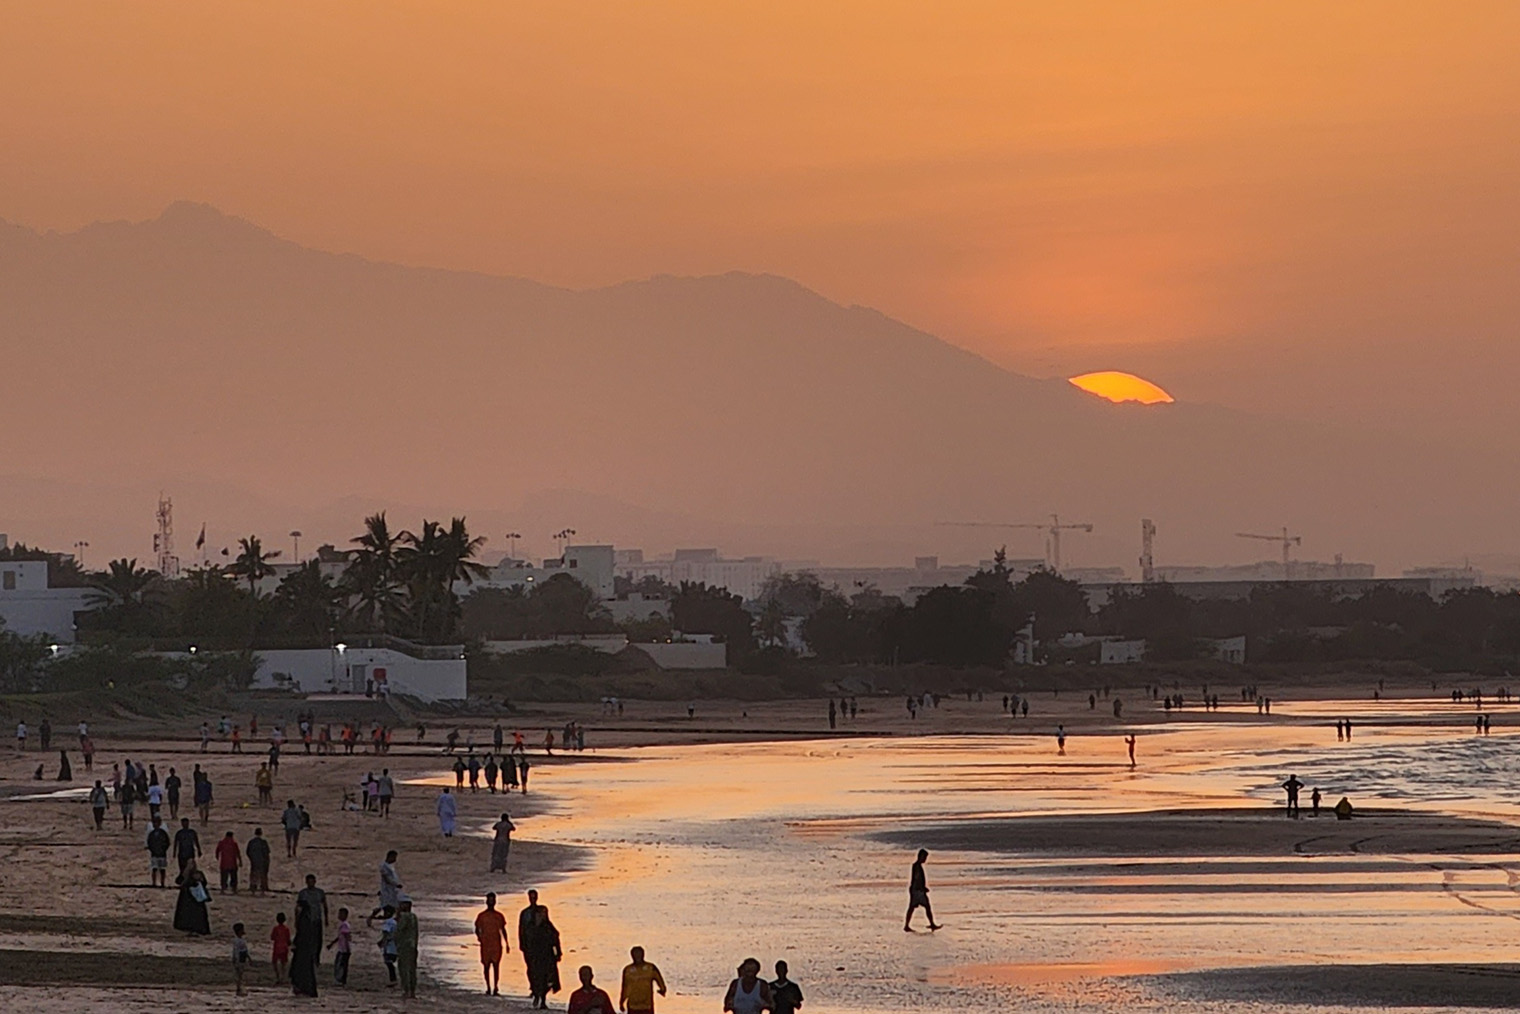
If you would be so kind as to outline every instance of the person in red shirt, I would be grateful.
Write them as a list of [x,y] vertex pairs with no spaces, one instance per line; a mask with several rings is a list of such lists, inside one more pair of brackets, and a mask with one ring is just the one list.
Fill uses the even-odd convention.
[[216,846],[215,851],[220,873],[220,890],[224,893],[230,888],[234,894],[238,892],[238,870],[242,861],[241,850],[234,836],[234,832],[229,830]]
[[276,984],[282,983],[288,974],[288,965],[291,941],[291,931],[286,922],[285,912],[279,912],[276,916],[276,924],[272,930],[270,937],[272,945],[271,956],[273,970]]
[[593,971],[591,967],[583,965],[578,970],[581,988],[572,993],[568,1003],[567,1014],[614,1014],[615,1009],[609,995],[593,984]]

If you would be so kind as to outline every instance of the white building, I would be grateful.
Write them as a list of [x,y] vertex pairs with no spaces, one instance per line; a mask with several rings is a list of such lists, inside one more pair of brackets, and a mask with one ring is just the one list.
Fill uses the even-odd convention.
[[87,588],[53,588],[49,586],[47,560],[33,561],[0,561],[0,616],[7,631],[26,636],[43,635],[60,644],[73,644],[76,638],[75,620],[77,614],[91,608],[88,600],[91,590]]
[[757,556],[734,559],[723,558],[717,549],[678,549],[670,559],[644,560],[641,551],[627,551],[622,555],[616,573],[635,582],[645,577],[654,576],[673,586],[679,586],[682,582],[697,583],[725,589],[749,601],[757,599],[767,579],[783,571],[783,566],[779,561]]
[[601,601],[615,598],[615,551],[611,545],[574,545],[565,547],[564,556],[557,559],[545,559],[541,567],[535,567],[530,561],[508,558],[504,559],[491,570],[488,578],[467,586],[462,584],[454,589],[461,594],[467,594],[472,587],[505,588],[520,587],[528,590],[559,573],[568,574],[592,590]]
[[399,693],[427,701],[461,700],[467,697],[467,666],[461,646],[409,650],[393,645],[374,647],[340,645],[332,648],[257,651],[258,665],[253,682],[256,687],[288,690],[307,694],[324,693],[382,696]]

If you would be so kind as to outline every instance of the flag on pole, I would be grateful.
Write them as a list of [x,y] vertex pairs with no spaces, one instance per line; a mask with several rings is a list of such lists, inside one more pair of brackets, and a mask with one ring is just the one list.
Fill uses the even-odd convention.
[[204,547],[206,539],[206,526],[204,522],[203,524],[198,537],[195,543],[195,547],[198,551]]

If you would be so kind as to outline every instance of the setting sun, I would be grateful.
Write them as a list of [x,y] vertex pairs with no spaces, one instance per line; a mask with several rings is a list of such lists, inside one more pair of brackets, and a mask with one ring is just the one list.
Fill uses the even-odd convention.
[[1069,378],[1070,383],[1083,390],[1115,402],[1137,401],[1143,404],[1170,403],[1175,400],[1172,396],[1156,384],[1131,374],[1119,371],[1099,371]]

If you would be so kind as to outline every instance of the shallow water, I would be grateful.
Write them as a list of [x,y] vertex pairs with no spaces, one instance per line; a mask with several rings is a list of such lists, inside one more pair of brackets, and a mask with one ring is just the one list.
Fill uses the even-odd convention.
[[[1144,975],[1247,965],[1508,960],[1520,908],[1520,867],[1505,856],[1460,855],[1224,857],[1208,855],[1079,858],[936,850],[927,867],[941,932],[902,932],[910,851],[872,836],[975,818],[1260,806],[1278,800],[1288,771],[1325,790],[1327,807],[1345,792],[1361,806],[1380,803],[1480,816],[1520,816],[1520,739],[1497,721],[1492,737],[1471,734],[1472,709],[1440,700],[1274,706],[1274,716],[1224,723],[1181,717],[1169,725],[1140,728],[1139,768],[1129,770],[1121,734],[1070,737],[1065,757],[1043,736],[902,738],[644,748],[611,752],[636,763],[544,766],[535,770],[536,788],[562,802],[557,812],[521,821],[518,837],[593,847],[594,867],[542,888],[565,943],[563,1002],[582,962],[596,966],[600,983],[614,994],[629,945],[643,944],[673,988],[661,1011],[715,1011],[740,959],[787,960],[809,996],[806,1011],[964,1011],[1018,1006],[1022,1009],[1223,1010],[1233,1004],[1157,996]],[[479,975],[466,937],[450,949],[467,986]],[[1336,743],[1333,720],[1347,714],[1356,723],[1351,743]],[[507,965],[515,988],[522,974],[514,953]]]

